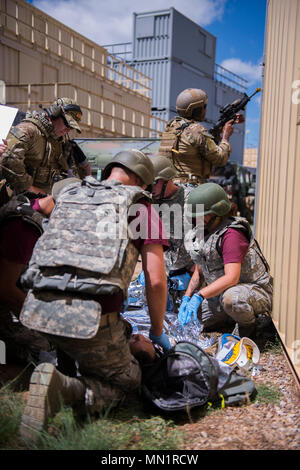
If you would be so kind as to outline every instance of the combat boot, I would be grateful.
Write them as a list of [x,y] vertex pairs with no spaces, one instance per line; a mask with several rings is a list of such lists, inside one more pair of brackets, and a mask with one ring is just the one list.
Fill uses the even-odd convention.
[[50,363],[42,363],[36,367],[30,379],[29,396],[28,401],[23,414],[20,427],[20,433],[21,437],[24,442],[36,442],[39,437],[39,432],[46,428],[48,419],[54,416],[60,409],[63,404],[70,405],[75,405],[80,403],[84,403],[85,395],[85,386],[81,381],[75,378],[71,378],[64,375],[57,371],[54,365]]

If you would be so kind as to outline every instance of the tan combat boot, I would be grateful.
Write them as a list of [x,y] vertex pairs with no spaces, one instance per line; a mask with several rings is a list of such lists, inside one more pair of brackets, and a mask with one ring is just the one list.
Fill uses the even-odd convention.
[[62,404],[73,405],[84,401],[85,395],[85,386],[81,381],[75,378],[71,378],[64,375],[57,371],[54,365],[50,363],[42,363],[36,367],[30,379],[29,396],[28,401],[23,414],[20,427],[20,433],[21,437],[24,442],[36,442],[39,436],[39,432],[46,428],[47,424],[48,418],[53,417],[60,409]]

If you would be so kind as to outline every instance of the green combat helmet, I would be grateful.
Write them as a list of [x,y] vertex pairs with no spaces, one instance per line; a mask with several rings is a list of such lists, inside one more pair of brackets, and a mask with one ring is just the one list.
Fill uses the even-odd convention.
[[219,185],[215,183],[205,183],[192,190],[189,195],[187,201],[187,215],[189,218],[193,218],[209,214],[213,214],[217,216],[217,217],[221,217],[229,213],[231,209],[231,204],[226,193],[223,188]]
[[176,109],[179,115],[184,118],[191,118],[194,110],[201,108],[202,110],[206,108],[207,102],[208,100],[207,93],[200,89],[189,88],[182,91],[178,96],[176,102]]
[[107,179],[111,171],[114,166],[119,166],[124,167],[128,169],[134,173],[140,178],[142,182],[148,186],[153,184],[155,176],[155,171],[151,159],[139,150],[135,149],[131,149],[117,153],[109,163],[105,167],[102,173],[102,180]]
[[155,154],[151,159],[151,161],[153,164],[155,171],[155,181],[161,179],[165,181],[169,181],[176,177],[177,176],[177,172],[172,163],[168,158],[159,154]]

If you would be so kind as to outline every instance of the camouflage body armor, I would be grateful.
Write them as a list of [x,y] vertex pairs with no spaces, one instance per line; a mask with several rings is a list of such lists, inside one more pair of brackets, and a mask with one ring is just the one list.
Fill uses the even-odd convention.
[[197,227],[189,232],[185,240],[185,245],[194,262],[200,266],[203,272],[206,283],[210,284],[224,275],[224,265],[221,253],[221,242],[223,236],[229,228],[242,230],[250,242],[248,250],[241,267],[241,271],[239,283],[257,284],[272,293],[272,288],[271,277],[269,274],[269,267],[259,247],[257,242],[254,238],[249,224],[246,219],[239,217],[228,217],[217,229],[201,240],[196,235],[197,231]]
[[25,190],[32,185],[39,187],[47,193],[51,193],[51,188],[56,180],[67,176],[67,172],[69,168],[67,159],[63,153],[62,142],[56,138],[52,131],[52,127],[50,121],[46,117],[44,112],[29,114],[17,127],[12,127],[7,139],[8,143],[8,151],[2,156],[3,173],[9,184],[19,192]]
[[46,231],[36,244],[28,269],[22,277],[22,284],[31,289],[25,301],[21,316],[22,323],[26,326],[43,332],[61,336],[77,338],[92,338],[98,330],[101,314],[101,305],[94,299],[101,295],[112,295],[122,293],[125,299],[138,257],[138,250],[128,236],[127,211],[130,206],[145,197],[149,198],[149,194],[140,188],[133,186],[125,186],[116,181],[105,181],[98,183],[93,177],[86,177],[82,184],[78,182],[72,183],[60,191]]
[[[169,235],[168,239],[170,247],[164,254],[165,264],[167,273],[191,267],[193,265],[193,261],[187,252],[184,246],[184,239],[183,224],[184,220],[183,218],[184,214],[183,214],[185,202],[192,187],[187,187],[179,186],[178,189],[174,195],[167,199],[155,199],[154,202],[160,206],[167,205],[172,211],[172,205],[174,208],[174,219],[164,221],[164,211],[162,211],[162,220],[165,227],[169,227]],[[182,227],[181,237],[180,232],[176,235],[176,228],[178,228]],[[174,205],[178,206],[178,211],[174,206]],[[165,214],[168,215],[168,210]]]
[[12,219],[18,218],[25,222],[30,224],[36,228],[40,235],[43,233],[42,221],[44,220],[44,216],[35,210],[31,208],[29,199],[25,195],[19,194],[18,196],[14,196],[4,205],[0,209],[0,226],[4,223]]
[[208,132],[206,128],[197,121],[177,116],[168,122],[162,136],[159,151],[160,154],[170,158],[180,177],[186,182],[191,182],[200,184],[210,177],[213,165],[221,166],[225,165],[229,157],[231,149],[230,145],[223,140],[218,147],[214,142],[212,137]]

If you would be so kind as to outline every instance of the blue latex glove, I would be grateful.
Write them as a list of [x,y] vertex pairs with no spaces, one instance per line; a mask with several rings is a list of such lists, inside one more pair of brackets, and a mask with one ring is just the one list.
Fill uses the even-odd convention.
[[144,271],[142,271],[138,277],[138,279],[137,277],[139,283],[143,286],[145,286],[146,283],[145,278]]
[[150,329],[149,336],[150,340],[163,348],[164,352],[167,352],[170,348],[171,350],[171,345],[167,335],[164,333],[163,333],[159,336],[154,335]]
[[203,301],[204,300],[202,296],[195,294],[194,294],[186,305],[184,310],[184,314],[182,316],[182,323],[181,323],[183,326],[189,323],[189,322],[193,320],[197,320],[197,312],[199,307]]
[[181,304],[178,311],[178,317],[179,323],[183,326],[185,325],[184,320],[186,316],[186,311],[187,305],[191,299],[191,297],[187,296],[183,296],[182,299]]
[[182,290],[186,291],[188,287],[191,277],[188,273],[183,273],[185,274],[175,275],[171,277],[170,278],[171,281],[177,281],[176,284],[177,284],[176,289],[177,290]]

